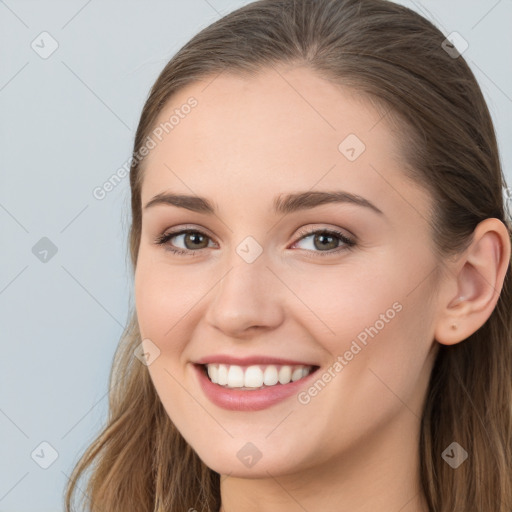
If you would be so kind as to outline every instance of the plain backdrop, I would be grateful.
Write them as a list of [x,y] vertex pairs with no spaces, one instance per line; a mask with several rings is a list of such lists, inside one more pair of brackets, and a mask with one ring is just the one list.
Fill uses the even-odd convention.
[[[63,510],[63,489],[80,452],[92,441],[106,419],[108,400],[108,379],[112,358],[133,300],[131,271],[127,254],[127,236],[130,219],[128,177],[100,200],[92,194],[128,160],[140,112],[151,86],[166,62],[190,37],[222,15],[249,2],[241,0],[158,0],[135,1],[91,0],[44,1],[0,0],[0,232],[1,236],[0,295],[1,354],[0,359],[0,512],[52,512]],[[503,165],[510,185],[512,178],[512,0],[505,0],[402,1],[435,23],[447,35],[456,30],[470,44],[464,55],[480,83],[495,122]]]

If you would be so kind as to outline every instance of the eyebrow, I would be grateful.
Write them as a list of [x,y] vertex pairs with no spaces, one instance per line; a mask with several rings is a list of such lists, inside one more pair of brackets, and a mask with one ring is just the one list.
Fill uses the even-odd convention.
[[[287,214],[302,210],[314,208],[325,204],[334,203],[346,203],[353,204],[370,209],[376,213],[384,216],[384,214],[379,208],[369,201],[361,196],[344,191],[308,191],[276,196],[273,201],[273,211],[277,214]],[[145,210],[153,206],[161,204],[170,205],[196,212],[210,215],[215,214],[216,210],[215,206],[207,199],[199,196],[195,196],[176,194],[166,192],[155,195],[145,206]]]

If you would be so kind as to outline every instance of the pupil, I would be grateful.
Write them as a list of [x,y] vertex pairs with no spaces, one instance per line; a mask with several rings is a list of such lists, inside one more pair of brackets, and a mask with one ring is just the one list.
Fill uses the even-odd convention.
[[201,243],[201,238],[203,237],[201,234],[197,233],[189,233],[188,235],[192,240],[192,245],[197,242]]
[[[334,239],[334,237],[330,235],[318,235],[319,238],[322,239],[321,246],[325,248],[329,243],[329,241],[332,243]],[[325,242],[327,243],[324,243]]]

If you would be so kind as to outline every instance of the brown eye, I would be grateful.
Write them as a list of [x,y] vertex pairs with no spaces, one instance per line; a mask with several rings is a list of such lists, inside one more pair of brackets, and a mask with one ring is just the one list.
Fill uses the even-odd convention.
[[334,249],[338,247],[339,239],[335,236],[323,234],[315,234],[313,240],[314,247],[318,249]]
[[[163,245],[165,249],[178,254],[184,254],[188,252],[192,254],[202,249],[207,248],[210,237],[203,233],[197,230],[192,230],[184,230],[166,233],[157,237],[155,243],[159,245]],[[184,245],[182,247],[176,247],[176,243]],[[175,239],[179,242],[170,242]]]
[[[206,248],[208,245],[208,237],[198,232],[188,232],[182,235],[185,237],[183,238],[184,244],[186,249],[192,249],[190,250]],[[206,240],[206,245],[205,243]]]
[[355,241],[349,238],[341,232],[333,230],[322,229],[313,231],[299,233],[303,235],[294,245],[304,242],[303,247],[298,247],[300,248],[308,250],[308,252],[317,253],[321,256],[340,252],[351,248],[355,245]]

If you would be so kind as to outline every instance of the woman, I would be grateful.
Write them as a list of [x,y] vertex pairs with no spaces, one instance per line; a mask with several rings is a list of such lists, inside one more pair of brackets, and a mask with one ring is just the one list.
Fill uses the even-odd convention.
[[90,465],[93,469],[83,493],[90,511],[271,511],[326,510],[428,512],[478,511],[509,512],[512,508],[512,362],[511,227],[506,216],[502,192],[505,185],[491,118],[476,80],[464,60],[431,23],[409,9],[383,0],[262,0],[236,10],[200,32],[171,59],[152,88],[138,124],[131,171],[132,215],[130,249],[135,279],[135,311],[120,344],[111,376],[109,423],[76,465],[65,497],[68,511],[80,477]]

